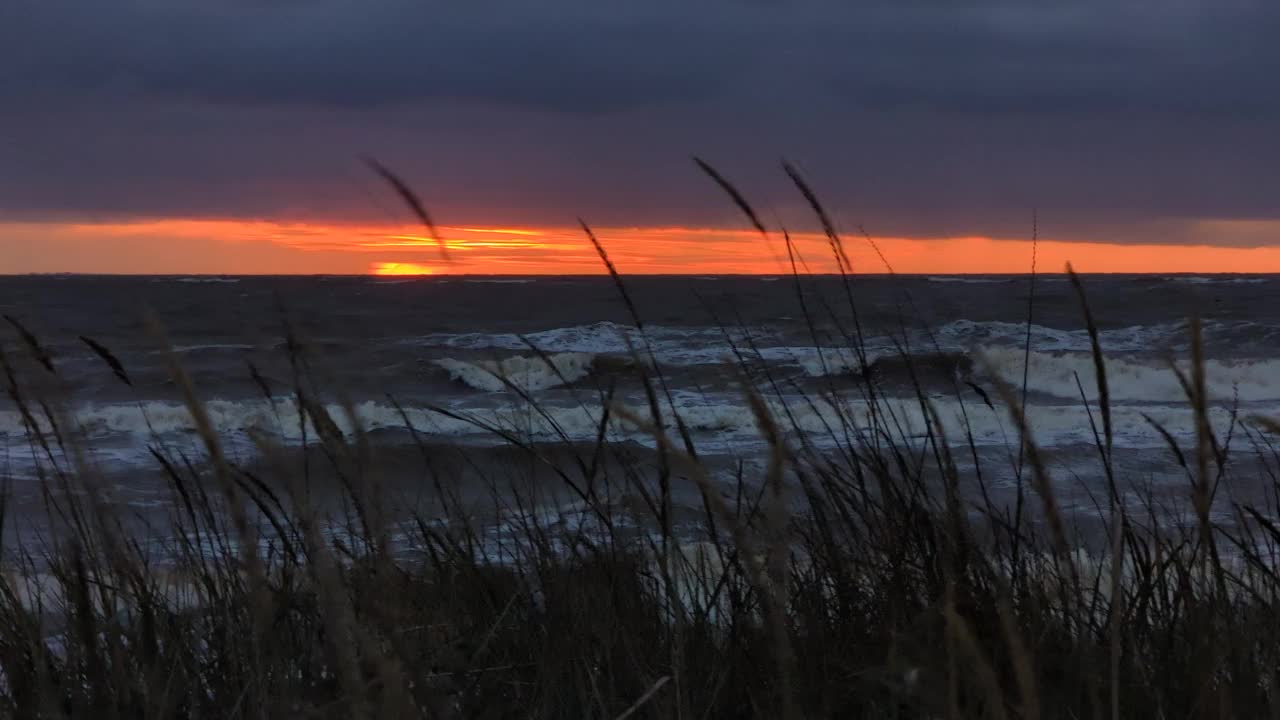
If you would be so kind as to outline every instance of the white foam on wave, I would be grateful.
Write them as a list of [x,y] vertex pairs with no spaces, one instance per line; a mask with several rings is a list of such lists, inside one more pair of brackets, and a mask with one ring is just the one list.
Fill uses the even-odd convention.
[[[119,434],[145,440],[152,437],[195,432],[196,426],[187,407],[179,403],[151,401],[135,404],[88,405],[74,410],[69,415],[73,423],[93,440]],[[272,401],[262,400],[233,401],[214,400],[204,403],[204,409],[214,427],[221,432],[262,431],[286,441],[300,441],[304,436],[297,406],[290,397]],[[366,402],[354,406],[356,423],[368,430],[405,426],[403,419],[393,406]],[[464,435],[474,426],[429,410],[410,410],[416,426],[445,435]],[[0,437],[17,438],[25,435],[25,422],[18,411],[0,411]],[[352,433],[357,425],[342,406],[331,404],[324,409],[344,433]],[[47,422],[38,416],[37,421],[42,432],[50,432]],[[315,434],[307,419],[306,434],[314,438]]]
[[[808,376],[841,375],[859,372],[860,364],[856,352],[850,347],[777,345],[778,333],[765,328],[742,328],[647,326],[643,337],[633,326],[605,321],[592,324],[550,329],[521,336],[513,333],[435,334],[412,339],[415,344],[471,350],[529,351],[530,345],[548,354],[575,353],[629,357],[633,352],[645,356],[646,337],[658,363],[667,366],[690,366],[731,362],[736,359],[730,340],[745,357],[799,366]],[[1022,347],[1027,340],[1028,327],[1025,323],[960,319],[934,328],[931,333],[914,332],[910,346],[915,353],[966,353],[981,347]],[[1178,322],[1101,330],[1098,337],[1105,353],[1149,352],[1162,349],[1182,350],[1188,341],[1185,323]],[[1066,330],[1035,324],[1030,326],[1031,347],[1038,352],[1088,352],[1091,344],[1085,329]],[[890,338],[867,338],[866,350],[868,363],[899,353]],[[1238,324],[1210,323],[1205,326],[1207,336],[1241,330]],[[471,376],[472,372],[450,363],[448,369]],[[494,378],[479,381],[487,390]],[[474,387],[480,386],[460,377]]]
[[[861,363],[857,354],[852,348],[844,347],[809,346],[759,348],[758,352],[748,354],[749,357],[758,357],[766,362],[777,363],[781,362],[799,366],[810,377],[853,374],[861,371]],[[869,350],[865,353],[867,365],[871,365],[885,353]]]
[[1176,283],[1197,285],[1204,284],[1259,284],[1269,282],[1269,278],[1251,277],[1216,277],[1194,276],[1172,276],[1163,278],[1164,281]]
[[[961,319],[935,328],[930,335],[917,332],[911,344],[913,354],[967,353],[976,348],[1017,348],[1020,359],[1023,345],[1027,342],[1028,326],[1024,323],[993,321],[974,321]],[[798,364],[809,376],[840,375],[860,372],[860,364],[857,353],[850,347],[795,346],[791,347],[760,347],[756,355],[765,361]],[[1185,342],[1185,326],[1182,322],[1147,326],[1137,326],[1099,331],[1099,341],[1105,353],[1148,351],[1164,347],[1173,348],[1180,347],[1176,341]],[[1091,346],[1087,330],[1064,330],[1033,324],[1030,326],[1031,346],[1038,352],[1090,352]],[[887,338],[868,338],[865,352],[868,365],[889,357],[901,356],[901,350]]]
[[[1210,400],[1231,400],[1238,391],[1240,401],[1253,402],[1280,399],[1280,360],[1256,359],[1233,361],[1209,360],[1204,366]],[[1183,402],[1186,397],[1174,371],[1168,366],[1112,357],[1105,361],[1110,396],[1114,402]],[[1079,399],[1080,393],[1076,381],[1077,374],[1088,398],[1097,400],[1094,359],[1086,352],[1067,352],[1059,353],[1035,351],[1030,354],[1028,376],[1031,390],[1064,399]],[[1021,349],[1005,347],[988,347],[980,350],[979,355],[985,358],[994,372],[1010,383],[1021,384],[1024,355]],[[1184,374],[1189,370],[1185,362],[1179,365]]]
[[509,390],[511,385],[526,391],[536,391],[557,387],[579,380],[591,374],[595,357],[592,353],[568,352],[542,356],[519,356],[496,360],[461,360],[446,358],[434,361],[436,365],[448,371],[451,377],[475,389],[490,392]]
[[[944,350],[967,350],[975,347],[995,345],[1009,345],[1022,346],[1027,340],[1028,327],[1026,323],[996,321],[975,321],[963,319],[950,322],[937,328],[933,333]],[[1105,352],[1148,351],[1186,340],[1186,324],[1181,322],[1143,325],[1099,331],[1099,342]],[[1038,351],[1089,351],[1091,347],[1088,332],[1084,329],[1065,330],[1032,324],[1030,330],[1032,348]]]
[[531,344],[541,350],[549,352],[576,352],[605,353],[624,352],[640,343],[640,335],[634,327],[608,321],[593,324],[558,328],[521,335],[513,333],[485,333],[435,334],[413,339],[417,343],[467,349],[489,349],[528,350]]
[[[249,350],[254,349],[255,345],[240,343],[211,343],[207,344],[180,345],[172,347],[172,351],[176,353],[184,353],[211,350]],[[166,351],[160,350],[152,354],[162,354]]]
[[[416,338],[411,341],[416,344],[474,350],[494,349],[526,351],[533,347],[548,353],[587,353],[597,355],[629,356],[634,352],[644,355],[647,341],[659,363],[685,366],[723,362],[733,356],[725,333],[737,343],[745,336],[741,329],[698,326],[688,327],[646,326],[644,336],[633,326],[607,321],[593,324],[557,328],[520,335],[512,333],[433,334]],[[751,330],[752,337],[765,334],[757,330]]]
[[[1026,340],[1026,326],[1013,323],[992,322],[980,323],[964,320],[951,323],[934,332],[936,346],[925,337],[916,337],[910,354],[917,359],[938,354],[968,355],[975,351],[989,350],[1002,354],[1002,358],[1010,359],[1016,356],[1020,380],[1022,347]],[[802,347],[761,348],[758,356],[767,361],[789,361],[800,366],[808,376],[858,374],[861,370],[861,361],[852,347]],[[1100,341],[1105,352],[1124,352],[1147,351],[1164,346],[1175,328],[1170,326],[1138,326],[1100,332]],[[1045,357],[1068,352],[1090,353],[1091,347],[1087,332],[1062,330],[1032,325],[1033,356]],[[903,357],[903,349],[886,340],[872,338],[864,352],[866,364],[871,366],[886,360]]]
[[[352,406],[352,416],[340,405],[325,406],[338,429],[351,436],[357,427],[368,431],[406,429],[405,418],[416,431],[430,437],[500,443],[506,442],[493,431],[534,440],[595,441],[604,410],[598,405],[532,408],[524,402],[444,413],[428,408],[404,407],[403,411],[387,403],[368,401]],[[758,450],[765,444],[752,409],[738,396],[676,395],[674,409],[663,403],[663,423],[671,428],[676,411],[697,437],[700,447],[721,450]],[[71,415],[92,439],[123,435],[141,449],[153,436],[194,435],[195,425],[185,407],[175,403],[153,402],[79,408]],[[832,404],[823,400],[772,400],[765,403],[784,431],[803,433],[807,441],[820,447],[848,441],[843,429],[850,422],[855,432],[865,432],[871,423],[867,402],[858,400]],[[204,406],[216,430],[234,440],[236,434],[254,430],[290,443],[317,437],[308,419],[303,427],[292,399],[210,402]],[[1113,412],[1117,447],[1162,448],[1165,441],[1142,417],[1151,416],[1179,440],[1195,438],[1195,418],[1189,407],[1185,405],[1117,406]],[[1036,441],[1046,447],[1091,444],[1093,440],[1085,408],[1078,404],[1028,406],[1027,413]],[[1001,407],[994,410],[970,401],[965,408],[975,444],[1002,447],[1017,440]],[[912,399],[881,401],[880,416],[894,418],[895,437],[900,430],[908,439],[922,440],[928,427],[920,404]],[[964,414],[957,400],[939,397],[932,400],[952,444],[965,442]],[[626,413],[612,412],[609,438],[653,444],[652,435],[622,419]],[[24,437],[23,421],[16,411],[0,411],[0,434],[10,445]],[[1224,428],[1229,418],[1227,408],[1213,407],[1210,419],[1216,428]],[[629,415],[648,419],[651,411],[643,401],[627,406]]]
[[[488,434],[495,428],[531,438],[560,439],[560,431],[577,440],[594,439],[602,414],[601,408],[592,406],[546,407],[537,410],[525,403],[441,413],[433,409],[407,407],[402,410],[385,403],[368,401],[352,405],[353,417],[341,406],[332,403],[324,408],[341,432],[351,435],[358,426],[368,431],[406,428],[405,417],[414,429],[429,435],[452,437]],[[176,403],[155,401],[138,404],[116,404],[82,407],[69,414],[73,423],[93,439],[118,434],[145,440],[152,437],[195,432],[196,426],[186,406]],[[255,430],[264,432],[286,441],[301,441],[305,435],[316,437],[309,419],[300,425],[298,409],[291,398],[274,400],[231,401],[213,400],[203,405],[214,427],[221,433]],[[729,430],[752,418],[749,408],[732,404],[688,408],[690,427],[699,430]],[[15,439],[25,436],[25,422],[18,411],[0,411],[0,437]],[[647,416],[648,408],[638,405],[629,409],[638,416]],[[43,433],[51,431],[44,419],[37,419]]]
[[[778,340],[777,331],[764,328],[646,326],[645,334],[659,362],[668,365],[712,364],[732,360],[733,354],[727,338],[748,354],[745,341],[748,335],[764,360],[778,359],[802,364],[812,374],[820,374],[820,356],[826,359],[834,372],[846,372],[857,367],[852,349],[770,345]],[[605,321],[592,324],[550,329],[521,336],[513,333],[433,334],[412,339],[413,344],[469,349],[529,350],[530,345],[548,353],[574,352],[625,356],[645,349],[642,336],[633,326]],[[966,352],[976,347],[1005,345],[1021,347],[1028,339],[1026,323],[961,319],[933,328],[931,333],[915,332],[910,346],[917,352]],[[1163,348],[1178,349],[1187,343],[1186,323],[1176,322],[1100,330],[1099,338],[1104,352],[1146,352]],[[1038,351],[1089,351],[1090,341],[1086,329],[1061,329],[1031,324],[1031,346]],[[887,338],[867,338],[867,351],[882,355],[893,350],[894,344]],[[1204,326],[1207,335],[1241,329],[1235,325],[1209,322]]]

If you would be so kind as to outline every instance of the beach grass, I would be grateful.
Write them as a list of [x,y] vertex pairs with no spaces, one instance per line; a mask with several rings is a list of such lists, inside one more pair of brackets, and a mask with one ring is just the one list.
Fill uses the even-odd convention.
[[[925,433],[910,432],[873,379],[857,322],[857,284],[838,233],[799,172],[786,170],[820,219],[845,276],[839,299],[813,299],[801,272],[792,278],[811,322],[829,302],[844,303],[848,345],[861,359],[861,380],[789,402],[822,405],[832,420],[820,439],[798,427],[785,408],[782,383],[753,363],[753,348],[725,338],[742,391],[768,452],[759,467],[743,464],[729,481],[706,465],[644,340],[644,322],[606,248],[582,225],[620,291],[639,332],[633,367],[648,399],[648,413],[615,405],[610,387],[580,388],[605,410],[595,439],[564,455],[513,431],[493,428],[513,459],[504,471],[455,474],[434,469],[441,450],[403,414],[423,461],[418,491],[431,497],[430,508],[408,505],[377,468],[378,443],[364,432],[353,404],[312,369],[323,361],[284,322],[292,377],[287,403],[264,387],[264,395],[306,430],[310,453],[255,435],[260,462],[250,465],[232,457],[177,359],[170,366],[204,450],[195,458],[154,441],[152,453],[173,501],[166,522],[141,534],[105,497],[88,438],[65,409],[73,402],[39,337],[15,317],[0,360],[7,401],[22,414],[39,476],[47,535],[5,547],[0,597],[0,714],[12,717],[179,718],[583,718],[1280,718],[1280,485],[1274,475],[1236,478],[1230,453],[1253,452],[1265,468],[1280,467],[1271,440],[1280,422],[1241,417],[1213,427],[1197,321],[1192,320],[1190,372],[1177,371],[1196,422],[1196,443],[1186,449],[1160,428],[1188,481],[1173,498],[1115,467],[1105,357],[1083,283],[1073,275],[1095,357],[1096,400],[1088,408],[1101,477],[1093,533],[1060,507],[1056,481],[1024,410],[1026,390],[994,381],[982,394],[1010,423],[1012,494],[995,492],[996,468],[980,457],[966,419],[942,418],[920,382],[914,384]],[[652,449],[642,458],[609,438],[617,423],[646,432]],[[764,235],[769,234],[750,205],[722,175],[699,163]],[[130,384],[128,369],[107,347],[85,340],[119,382]],[[1235,502],[1224,488],[1249,482],[1266,501]],[[538,412],[535,399],[507,380],[511,394]],[[6,503],[0,514],[5,524],[22,521]],[[975,397],[956,383],[961,408]],[[696,498],[692,511],[675,500],[682,493]]]

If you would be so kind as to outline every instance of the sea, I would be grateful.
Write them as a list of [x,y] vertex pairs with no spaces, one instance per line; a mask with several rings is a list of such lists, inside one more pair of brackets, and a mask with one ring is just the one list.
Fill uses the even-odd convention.
[[[0,310],[40,343],[35,354],[12,321],[0,329],[0,343],[23,393],[55,403],[79,441],[77,462],[92,469],[109,501],[126,512],[163,515],[174,501],[154,451],[198,462],[206,454],[170,365],[176,360],[207,409],[228,459],[248,467],[262,463],[262,438],[305,452],[317,434],[300,423],[291,396],[300,372],[323,399],[341,432],[362,437],[384,459],[387,483],[426,494],[422,455],[462,448],[470,460],[454,462],[456,481],[466,486],[468,474],[512,460],[513,442],[543,448],[549,457],[604,440],[643,459],[656,448],[649,383],[665,428],[680,418],[718,481],[758,476],[770,449],[747,399],[755,392],[781,421],[789,441],[839,460],[849,440],[837,418],[867,423],[867,380],[894,409],[895,434],[922,442],[928,434],[919,396],[932,402],[965,473],[979,466],[995,490],[1013,487],[1022,454],[1001,383],[1026,403],[1026,415],[1066,509],[1077,514],[1095,511],[1105,490],[1098,446],[1102,418],[1084,311],[1075,288],[1066,276],[676,276],[624,278],[625,294],[608,276],[522,277],[428,276],[153,277],[44,275],[0,277]],[[1244,420],[1280,413],[1280,275],[1085,275],[1081,281],[1106,359],[1116,469],[1133,490],[1163,487],[1173,497],[1188,491],[1189,475],[1170,446],[1195,454],[1195,420],[1175,368],[1190,368],[1192,317],[1200,319],[1212,426],[1247,479],[1235,491],[1266,493],[1263,435]],[[72,462],[38,449],[11,392],[0,394],[0,471],[12,509],[38,516],[50,464]],[[119,360],[118,372],[86,338]],[[52,374],[31,356],[45,353]]]

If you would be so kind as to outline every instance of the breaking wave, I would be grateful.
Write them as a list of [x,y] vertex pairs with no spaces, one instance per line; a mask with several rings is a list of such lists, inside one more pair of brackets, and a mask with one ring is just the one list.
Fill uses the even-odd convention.
[[[1026,323],[994,321],[981,322],[961,319],[945,324],[935,330],[935,336],[944,349],[969,349],[975,347],[993,345],[1012,345],[1021,346],[1026,342],[1028,327]],[[1186,342],[1186,324],[1181,322],[1141,325],[1099,331],[1099,340],[1104,352],[1122,352],[1147,351]],[[1031,348],[1040,351],[1089,351],[1091,347],[1087,329],[1066,330],[1031,324]]]
[[[1020,387],[1023,375],[1024,349],[1012,346],[989,345],[976,347],[971,353],[942,351],[904,355],[896,350],[866,352],[870,377],[909,379],[908,368],[919,377],[955,377],[980,380],[982,375],[993,374],[1006,382]],[[1029,389],[1041,395],[1069,401],[1080,401],[1077,375],[1090,402],[1097,402],[1094,359],[1088,350],[1034,350],[1027,356]],[[1187,398],[1174,370],[1162,361],[1110,357],[1105,362],[1112,402],[1157,403],[1183,403]],[[1205,374],[1211,401],[1229,401],[1236,397],[1245,403],[1280,400],[1280,359],[1206,360]],[[771,348],[760,351],[764,360],[796,364],[810,377],[861,374],[861,363],[850,348]],[[1186,362],[1178,361],[1184,375],[1190,370]],[[1076,347],[1074,339],[1061,345]]]
[[[764,348],[759,351],[758,356],[765,361],[787,363],[799,366],[808,377],[851,375],[861,375],[863,361],[853,349],[845,347],[792,347],[788,348]],[[944,351],[904,354],[896,349],[878,349],[864,351],[868,374],[874,377],[897,375],[907,378],[908,365],[916,371],[935,372],[941,370],[948,373],[968,374],[972,361],[965,353]]]
[[[1205,370],[1210,399],[1214,401],[1230,400],[1237,394],[1242,403],[1280,399],[1280,360],[1253,359],[1229,361],[1207,360]],[[1127,359],[1107,358],[1106,369],[1111,399],[1117,401],[1164,403],[1186,402],[1186,396],[1174,370],[1166,365]],[[1079,400],[1080,392],[1075,380],[1077,376],[1091,402],[1097,399],[1093,356],[1084,352],[1031,352],[1029,360],[1029,390],[1058,398]],[[1024,353],[1019,348],[989,347],[979,351],[994,373],[1009,383],[1021,384]],[[1183,362],[1180,367],[1184,374],[1190,369]]]
[[595,360],[595,354],[578,352],[566,352],[551,355],[526,357],[519,356],[498,360],[461,360],[446,358],[434,361],[435,365],[447,370],[452,378],[472,388],[488,392],[500,392],[515,387],[525,391],[536,391],[557,387],[575,382],[586,377],[592,372]]
[[[402,410],[386,403],[367,401],[353,406],[351,415],[337,404],[325,407],[339,429],[350,436],[358,426],[366,431],[404,430],[406,416],[413,429],[422,435],[504,444],[493,431],[534,440],[595,441],[603,413],[599,406],[544,407],[538,412],[524,404],[440,413],[434,409],[407,407]],[[145,443],[154,436],[195,435],[195,425],[185,407],[177,403],[152,402],[80,408],[71,415],[92,439],[124,435],[146,456]],[[674,410],[698,437],[700,447],[731,448],[761,448],[764,442],[753,409],[736,397],[702,398],[677,398]],[[214,426],[223,436],[254,430],[293,444],[317,436],[308,419],[304,428],[291,399],[210,402],[205,407]],[[824,401],[783,403],[774,399],[766,403],[784,430],[806,435],[806,442],[818,444],[847,442],[842,423],[852,423],[855,433],[870,427],[868,405],[860,400],[833,405]],[[1194,438],[1195,418],[1186,405],[1153,405],[1139,408],[1120,406],[1113,411],[1118,447],[1163,448],[1163,438],[1144,421],[1144,413],[1163,425],[1176,438]],[[1046,447],[1092,443],[1086,410],[1079,405],[1031,405],[1026,410],[1037,441]],[[968,406],[968,423],[975,442],[988,447],[1016,442],[1002,409],[993,410],[971,402]],[[919,402],[905,399],[888,401],[906,439],[923,439],[927,426]],[[958,443],[965,433],[960,407],[955,400],[933,399],[948,436]],[[652,437],[614,412],[610,414],[609,438],[652,444]],[[21,441],[24,431],[23,420],[15,410],[0,412],[0,437]],[[1211,408],[1211,422],[1220,427],[1229,419],[1226,407]],[[650,410],[643,402],[627,407],[632,416],[648,418]],[[671,407],[663,405],[664,421],[669,427],[674,416]]]
[[[857,373],[861,366],[860,360],[852,348],[842,347],[800,347],[760,348],[757,355],[763,360],[770,362],[788,362],[799,366],[809,377],[818,377],[826,375],[840,375]],[[874,356],[868,354],[867,361],[870,365],[874,360]]]
[[[768,327],[743,328],[647,326],[643,337],[633,326],[605,321],[592,324],[557,328],[520,335],[512,333],[432,334],[405,341],[416,345],[474,350],[529,351],[530,345],[546,353],[585,353],[628,357],[637,352],[644,354],[646,339],[660,365],[681,366],[721,363],[734,358],[729,340],[745,351],[748,336],[758,351],[746,353],[767,361],[780,361],[801,365],[809,375],[846,373],[857,368],[856,356],[850,348],[818,347],[782,342],[782,330]],[[986,346],[1022,346],[1027,340],[1028,325],[1018,322],[961,320],[935,327],[929,332],[915,330],[909,346],[915,351],[953,353]],[[1150,352],[1161,350],[1184,350],[1189,338],[1185,321],[1100,330],[1099,339],[1106,353]],[[1090,351],[1090,341],[1086,329],[1062,329],[1033,324],[1030,328],[1032,349],[1044,352]],[[1211,339],[1246,335],[1252,337],[1265,330],[1250,323],[1206,322],[1205,335]],[[866,350],[877,357],[897,353],[895,342],[885,337],[868,337]]]
[[[512,333],[486,333],[434,334],[412,339],[413,344],[473,350],[493,349],[527,351],[531,346],[546,353],[587,353],[595,355],[631,356],[634,352],[644,354],[647,341],[658,362],[665,365],[693,365],[718,363],[733,356],[725,335],[738,341],[746,334],[741,329],[700,326],[687,327],[647,326],[643,335],[633,326],[607,321],[593,324],[557,328],[520,335]],[[769,336],[763,330],[751,330],[753,338]]]

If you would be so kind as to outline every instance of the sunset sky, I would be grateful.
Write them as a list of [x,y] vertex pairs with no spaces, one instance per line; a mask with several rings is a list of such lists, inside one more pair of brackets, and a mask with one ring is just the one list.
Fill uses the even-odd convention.
[[[782,158],[796,163],[830,208],[858,271],[886,272],[863,228],[898,273],[1024,272],[1030,268],[1033,209],[1039,217],[1038,269],[1107,272],[1280,272],[1280,97],[1268,90],[1280,69],[1280,7],[1260,2],[1087,2],[891,0],[722,0],[617,4],[572,0],[466,3],[263,0],[122,0],[109,6],[65,0],[3,2],[0,19],[0,273],[599,273],[600,267],[576,220],[591,222],[621,270],[636,273],[784,273],[781,225],[791,228],[805,266],[818,273],[836,267],[803,200],[779,168]],[[368,155],[393,168],[420,193],[449,245],[451,263],[362,159]],[[763,240],[689,159],[696,154],[712,162],[750,197],[774,232]]]

